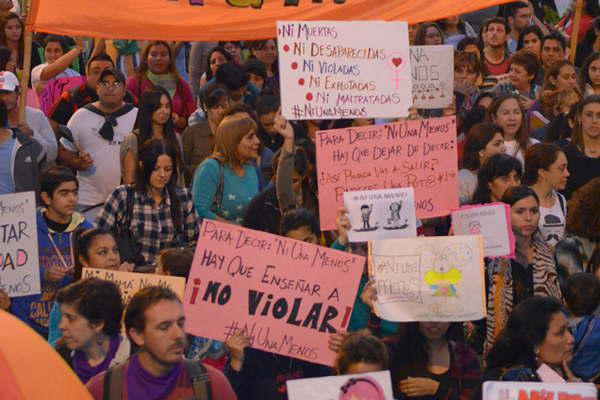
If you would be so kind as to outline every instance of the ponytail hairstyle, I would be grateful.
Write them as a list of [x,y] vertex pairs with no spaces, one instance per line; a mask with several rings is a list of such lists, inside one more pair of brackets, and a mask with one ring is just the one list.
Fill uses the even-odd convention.
[[73,247],[74,281],[81,280],[83,265],[81,262],[81,258],[89,262],[89,249],[96,237],[106,235],[112,236],[112,234],[107,230],[100,228],[80,228],[74,232],[72,239]]

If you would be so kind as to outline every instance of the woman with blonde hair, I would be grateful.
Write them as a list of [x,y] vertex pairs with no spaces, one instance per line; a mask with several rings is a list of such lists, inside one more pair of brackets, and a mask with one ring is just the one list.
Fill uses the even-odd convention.
[[251,160],[258,158],[258,151],[260,142],[256,134],[257,130],[256,122],[249,116],[243,113],[238,113],[224,118],[218,126],[215,139],[215,148],[212,156],[203,161],[198,167],[194,175],[192,189],[194,202],[197,213],[202,218],[231,222],[237,224],[241,224],[250,200],[259,193],[259,178]]

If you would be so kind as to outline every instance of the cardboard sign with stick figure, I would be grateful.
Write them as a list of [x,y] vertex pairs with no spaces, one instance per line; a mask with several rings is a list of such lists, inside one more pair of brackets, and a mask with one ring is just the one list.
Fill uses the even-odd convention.
[[371,240],[410,237],[416,237],[416,215],[413,188],[402,188],[398,189],[388,189],[367,191],[347,192],[343,194],[345,206],[349,213],[352,228],[348,233],[350,242],[363,242]]

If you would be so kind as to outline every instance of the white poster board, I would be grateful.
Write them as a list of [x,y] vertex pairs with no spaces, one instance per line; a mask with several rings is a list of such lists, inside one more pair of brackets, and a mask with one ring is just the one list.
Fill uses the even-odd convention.
[[454,235],[483,235],[484,253],[484,257],[501,257],[514,258],[515,244],[515,239],[512,230],[510,220],[510,207],[504,203],[491,203],[489,204],[464,206],[457,210],[452,211],[452,227]]
[[369,242],[369,274],[374,281],[377,294],[375,309],[376,314],[386,320],[399,322],[418,321],[442,321],[446,322],[479,320],[485,316],[485,291],[482,236],[467,236],[425,237],[384,240]]
[[407,116],[412,97],[408,39],[408,25],[404,22],[362,21],[343,22],[339,21],[278,21],[278,49],[282,115],[292,120],[318,119],[390,118]]
[[370,373],[358,374],[291,380],[286,381],[288,398],[290,400],[326,400],[339,399],[348,400],[353,399],[384,400],[393,400],[393,394],[390,375],[390,371],[379,371]]
[[412,92],[413,106],[422,109],[436,109],[448,107],[451,103],[453,99],[454,79],[454,48],[450,45],[431,45],[427,46],[410,46],[410,55],[412,86]]
[[348,232],[349,242],[363,242],[374,240],[410,237],[416,237],[416,215],[413,188],[401,188],[397,189],[387,189],[367,191],[346,192],[343,194],[345,207],[348,211],[352,229]]
[[0,289],[4,290],[11,297],[17,297],[40,294],[40,268],[39,270],[35,195],[34,192],[21,192],[23,193],[8,194],[0,196]]
[[488,381],[483,384],[483,400],[533,400],[537,399],[570,400],[596,400],[597,392],[596,387],[591,383],[558,383],[536,382],[510,382]]

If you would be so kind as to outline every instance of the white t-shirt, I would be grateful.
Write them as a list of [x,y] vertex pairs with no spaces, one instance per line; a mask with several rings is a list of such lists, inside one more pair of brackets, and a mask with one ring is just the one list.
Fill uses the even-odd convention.
[[57,142],[56,137],[48,120],[44,113],[40,110],[26,106],[25,113],[26,122],[33,132],[33,138],[37,140],[42,146],[46,154],[46,161],[49,163],[54,163],[57,156]]
[[[48,65],[47,61],[46,63],[40,64],[34,67],[31,72],[31,78],[32,88],[36,88],[37,85],[41,83],[43,89],[44,85],[45,86],[48,81],[41,81],[41,74],[43,70]],[[80,76],[80,74],[71,68],[68,68],[58,74],[52,79],[56,79],[66,77],[73,77]]]
[[[512,156],[516,158],[520,161],[523,168],[524,168],[524,155],[522,151],[519,147],[518,141],[514,140],[506,141],[505,139],[504,143],[506,147],[506,150],[505,154]],[[539,140],[533,138],[529,138],[529,142],[528,147],[535,144],[540,143]]]
[[553,247],[564,237],[566,222],[566,200],[562,194],[555,192],[553,193],[554,205],[550,208],[540,206],[540,213],[539,228],[547,244]]
[[120,146],[124,139],[133,129],[138,109],[134,108],[126,114],[117,118],[117,126],[113,127],[114,133],[113,141],[109,142],[100,135],[99,131],[105,121],[104,117],[82,107],[74,113],[67,125],[72,132],[75,142],[75,146],[63,138],[61,142],[66,149],[76,152],[81,151],[89,153],[93,161],[93,165],[86,170],[78,171],[79,185],[79,205],[88,206],[103,203],[121,181]]

